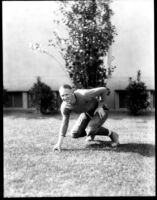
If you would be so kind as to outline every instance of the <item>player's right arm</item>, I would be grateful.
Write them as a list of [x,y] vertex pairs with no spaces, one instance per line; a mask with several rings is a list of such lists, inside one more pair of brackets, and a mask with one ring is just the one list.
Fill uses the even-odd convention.
[[54,151],[57,150],[61,151],[61,147],[63,142],[63,140],[66,134],[68,127],[70,115],[70,113],[66,114],[61,110],[62,116],[62,120],[59,132],[58,142],[57,143],[54,147]]

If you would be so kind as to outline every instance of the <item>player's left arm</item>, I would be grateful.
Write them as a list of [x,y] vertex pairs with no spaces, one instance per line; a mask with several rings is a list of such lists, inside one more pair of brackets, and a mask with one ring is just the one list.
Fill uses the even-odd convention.
[[104,109],[102,108],[106,101],[106,97],[107,93],[108,93],[107,88],[103,87],[99,87],[99,88],[90,89],[88,90],[84,90],[84,95],[88,95],[90,99],[91,98],[98,97],[99,101],[99,104],[97,109],[96,109],[94,114],[96,114],[98,111],[98,113],[100,117],[100,118],[104,117],[105,113]]
[[97,87],[99,88],[87,89],[83,91],[84,95],[90,96],[88,97],[91,98],[98,97],[99,101],[99,107],[101,107],[105,104],[106,100],[106,98],[107,92],[108,92],[106,87]]

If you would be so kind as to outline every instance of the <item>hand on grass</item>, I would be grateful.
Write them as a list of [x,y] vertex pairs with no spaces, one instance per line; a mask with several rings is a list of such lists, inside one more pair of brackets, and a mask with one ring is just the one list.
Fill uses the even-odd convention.
[[54,144],[53,151],[57,151],[61,152],[61,148],[59,144],[58,146],[58,142],[55,146]]

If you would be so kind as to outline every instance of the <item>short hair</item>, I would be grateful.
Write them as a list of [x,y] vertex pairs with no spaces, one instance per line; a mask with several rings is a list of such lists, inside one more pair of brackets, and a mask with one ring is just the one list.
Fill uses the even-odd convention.
[[72,87],[70,85],[66,84],[65,84],[61,86],[59,90],[62,88],[66,89],[70,89],[71,91]]

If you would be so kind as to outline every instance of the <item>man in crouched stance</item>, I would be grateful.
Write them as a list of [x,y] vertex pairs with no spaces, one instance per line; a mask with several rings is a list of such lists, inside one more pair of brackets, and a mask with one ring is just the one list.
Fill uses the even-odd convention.
[[70,85],[64,84],[66,85],[61,86],[59,90],[60,96],[63,102],[62,101],[61,107],[62,121],[59,133],[58,143],[54,146],[54,150],[61,150],[61,147],[62,143],[67,131],[71,112],[80,113],[80,115],[73,127],[71,131],[71,134],[73,138],[77,138],[87,136],[86,141],[90,141],[93,140],[96,135],[106,136],[110,137],[111,141],[112,141],[110,146],[115,147],[119,144],[119,137],[117,133],[109,130],[102,126],[103,124],[106,120],[108,116],[108,109],[106,106],[105,102],[105,98],[107,91],[108,90],[104,87],[100,87],[92,89],[78,89],[74,91]]

